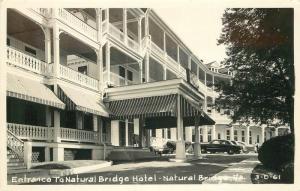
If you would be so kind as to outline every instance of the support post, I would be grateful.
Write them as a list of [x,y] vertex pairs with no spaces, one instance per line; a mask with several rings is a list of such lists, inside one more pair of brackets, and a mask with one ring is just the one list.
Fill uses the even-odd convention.
[[201,153],[200,137],[199,122],[199,118],[197,117],[195,117],[195,136],[194,151],[194,156],[197,158],[202,158]]
[[150,80],[150,77],[149,72],[150,74],[149,67],[149,53],[147,52],[145,56],[145,80],[147,84]]
[[139,66],[139,77],[140,83],[143,83],[143,65],[142,61],[140,61],[138,62]]
[[216,139],[216,126],[214,125],[210,126],[212,127],[211,130],[211,138],[212,140]]
[[142,17],[138,18],[138,43],[140,47],[141,48],[142,43],[141,45],[142,39],[142,18],[140,18]]
[[145,133],[143,125],[143,119],[140,118],[139,121],[139,147],[141,148],[145,147]]
[[203,126],[203,136],[202,134],[203,138],[203,142],[208,142],[208,128],[205,124],[205,126]]
[[128,125],[128,119],[126,119],[125,122],[125,146],[129,146],[129,135],[128,128],[129,130]]
[[109,85],[111,81],[110,78],[111,74],[110,76],[110,48],[111,46],[109,42],[107,42],[106,47],[106,54],[105,52],[106,56],[105,58],[106,63],[107,77],[107,82]]
[[61,138],[60,123],[60,111],[55,109],[54,112],[54,142],[59,143],[61,142]]
[[53,47],[54,63],[53,69],[54,75],[54,77],[59,78],[60,72],[60,40],[59,36],[60,34],[60,30],[58,25],[55,21],[53,24]]
[[46,27],[44,28],[45,38],[45,62],[49,64],[50,62],[51,64],[51,33],[50,28]]
[[50,160],[50,147],[46,146],[44,151],[45,153],[45,162],[49,162]]
[[262,145],[265,140],[265,128],[263,125],[261,128],[261,134],[260,138],[261,136],[260,144]]
[[230,128],[230,140],[234,140],[234,127],[232,125]]
[[64,148],[62,147],[59,146],[61,145],[55,145],[57,146],[53,148],[53,161],[57,162],[60,161],[64,161]]
[[101,8],[97,8],[96,11],[96,21],[97,25],[96,23],[97,27],[97,38],[98,42],[101,42],[102,36],[102,12]]
[[183,128],[184,130],[183,121],[183,114],[181,106],[181,102],[180,95],[178,95],[177,98],[177,135],[178,139],[176,143],[176,159],[183,160],[183,162],[186,158],[185,147],[185,143],[183,135]]
[[124,40],[125,44],[127,44],[128,43],[127,38],[128,38],[127,29],[127,8],[123,8],[123,26]]
[[24,143],[24,161],[25,165],[27,168],[28,169],[32,168],[31,167],[32,155],[32,143],[31,141],[27,141],[25,142]]
[[98,74],[99,85],[98,90],[101,91],[103,83],[103,67],[102,48],[103,48],[101,44],[100,43],[99,49],[94,51],[96,51],[97,58]]
[[247,125],[246,128],[245,136],[247,137],[245,137],[246,145],[249,145],[250,133],[250,126]]

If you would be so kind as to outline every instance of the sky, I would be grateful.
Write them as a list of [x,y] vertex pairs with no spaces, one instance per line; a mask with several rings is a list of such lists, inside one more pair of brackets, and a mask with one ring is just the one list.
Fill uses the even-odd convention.
[[201,7],[190,7],[186,6],[176,7],[166,7],[152,8],[162,19],[175,33],[190,49],[198,58],[203,60],[205,64],[212,61],[216,61],[221,62],[226,56],[225,51],[225,47],[222,45],[217,46],[217,39],[219,38],[222,28],[222,21],[221,19],[225,9],[221,7],[205,5]]

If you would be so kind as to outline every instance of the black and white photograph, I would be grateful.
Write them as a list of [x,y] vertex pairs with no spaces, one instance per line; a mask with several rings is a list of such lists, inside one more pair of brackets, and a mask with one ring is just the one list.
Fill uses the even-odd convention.
[[178,189],[177,185],[184,189],[192,188],[197,189],[223,184],[230,190],[230,185],[244,185],[247,190],[256,185],[272,186],[275,190],[277,185],[286,190],[296,190],[297,172],[297,131],[296,68],[297,27],[297,2],[271,5],[265,4],[250,5],[240,3],[236,5],[185,0],[158,2],[141,1],[136,4],[117,3],[113,5],[104,0],[94,1],[90,4],[81,4],[76,1],[46,2],[0,0],[0,53],[1,129],[1,190],[40,190],[46,188],[67,190],[73,187],[79,190],[84,184],[86,190],[109,190],[110,186],[118,190],[143,190],[152,186]]

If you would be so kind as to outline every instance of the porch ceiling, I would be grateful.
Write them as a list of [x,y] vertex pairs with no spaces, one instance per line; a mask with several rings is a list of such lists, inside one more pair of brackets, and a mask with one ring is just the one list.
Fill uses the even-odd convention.
[[15,11],[14,9],[8,9],[7,12],[7,34],[34,47],[44,50],[44,34],[41,28],[35,23],[29,19]]
[[117,49],[113,47],[111,47],[111,65],[118,65],[128,63],[132,63],[137,61],[133,59]]

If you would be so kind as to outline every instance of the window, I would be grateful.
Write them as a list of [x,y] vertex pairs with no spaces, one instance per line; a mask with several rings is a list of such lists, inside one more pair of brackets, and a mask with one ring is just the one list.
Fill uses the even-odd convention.
[[152,129],[151,132],[152,137],[156,137],[156,129]]
[[234,140],[237,141],[238,141],[238,134],[237,130],[234,130]]
[[161,133],[162,131],[162,138],[165,138],[165,129],[162,129]]
[[79,72],[86,75],[87,73],[87,66],[81,66],[79,67],[78,68],[78,72]]
[[253,132],[249,131],[249,144],[252,144],[252,133]]
[[25,46],[25,51],[31,54],[36,56],[36,50],[33,49],[29,47]]
[[264,141],[266,141],[266,135],[267,135],[266,131],[264,131]]
[[127,71],[127,80],[133,81],[133,72],[128,70]]
[[167,138],[170,139],[171,139],[171,129],[169,127],[167,130]]
[[244,142],[245,142],[245,131],[243,130],[242,129],[241,134],[242,134],[241,141]]
[[221,133],[218,133],[218,139],[221,139]]
[[204,129],[200,128],[200,142],[203,142],[203,130]]
[[226,139],[229,140],[230,140],[230,130],[226,130]]
[[125,77],[125,68],[121,66],[119,66],[119,76],[123,77],[124,79]]
[[212,130],[210,128],[208,131],[208,142],[211,141],[212,137]]
[[260,138],[258,134],[257,137],[256,142],[259,143],[260,143]]
[[7,46],[10,46],[10,39],[8,37],[6,42]]

